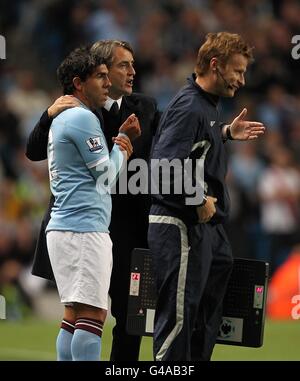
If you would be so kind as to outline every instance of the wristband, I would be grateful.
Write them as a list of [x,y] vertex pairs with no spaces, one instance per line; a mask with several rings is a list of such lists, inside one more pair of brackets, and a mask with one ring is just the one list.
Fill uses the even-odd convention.
[[234,139],[231,134],[230,127],[230,125],[228,125],[226,129],[226,138],[229,140],[234,140]]
[[200,205],[201,207],[205,205],[207,201],[207,196],[205,195],[203,195],[203,200],[201,204]]
[[123,132],[119,132],[118,135],[118,137],[127,137],[128,139],[128,135],[127,134]]

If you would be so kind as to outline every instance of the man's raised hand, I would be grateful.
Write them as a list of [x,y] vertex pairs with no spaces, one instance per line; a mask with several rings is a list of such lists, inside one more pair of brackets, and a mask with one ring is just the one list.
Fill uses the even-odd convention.
[[135,139],[141,135],[141,131],[139,121],[135,114],[131,114],[121,126],[119,129],[119,132],[122,133],[126,134],[129,138],[131,142]]

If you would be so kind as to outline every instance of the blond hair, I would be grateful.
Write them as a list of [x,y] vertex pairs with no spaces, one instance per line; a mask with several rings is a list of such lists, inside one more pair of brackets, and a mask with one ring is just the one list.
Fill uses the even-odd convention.
[[217,57],[219,60],[222,66],[225,66],[231,56],[235,54],[241,54],[246,57],[249,63],[253,61],[253,54],[252,52],[253,48],[247,43],[244,40],[239,34],[234,34],[226,32],[220,32],[218,33],[208,33],[206,36],[206,40],[204,44],[199,48],[195,69],[195,71],[198,76],[203,76],[208,70],[210,62],[213,57]]

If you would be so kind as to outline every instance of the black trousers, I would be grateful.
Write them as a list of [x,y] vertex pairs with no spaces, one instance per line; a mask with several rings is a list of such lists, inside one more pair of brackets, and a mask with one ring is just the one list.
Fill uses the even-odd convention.
[[148,242],[153,258],[158,297],[154,325],[154,359],[165,361],[209,361],[215,344],[222,315],[222,305],[228,281],[232,270],[233,262],[231,248],[225,232],[222,225],[200,224],[188,227],[180,220],[167,214],[167,210],[162,207],[152,206],[150,214],[150,222],[148,234]]
[[109,293],[111,298],[111,310],[112,316],[116,319],[116,323],[113,329],[112,334],[113,338],[110,359],[112,361],[138,361],[141,341],[141,337],[127,334],[126,329],[127,311],[130,277],[130,270],[131,254],[133,247],[127,248],[125,242],[122,248],[116,243],[113,248],[113,264],[110,287]]
[[116,320],[116,324],[113,329],[113,336],[110,360],[115,361],[138,361],[140,346],[142,337],[127,334],[126,327],[130,278],[131,253],[134,248],[147,248],[148,215],[150,207],[143,198],[129,195],[118,195],[117,200],[114,200],[112,211],[112,223],[110,227],[110,234],[113,244],[113,263],[110,287],[109,293],[111,298],[111,311],[112,315]]

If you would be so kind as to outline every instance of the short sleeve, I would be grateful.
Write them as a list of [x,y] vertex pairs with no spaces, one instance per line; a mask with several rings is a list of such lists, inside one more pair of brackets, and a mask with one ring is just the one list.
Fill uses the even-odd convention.
[[101,128],[100,122],[94,114],[86,110],[79,111],[73,118],[68,121],[67,130],[68,138],[75,144],[81,155],[86,165],[90,169],[106,161],[109,160],[109,154],[105,137]]

